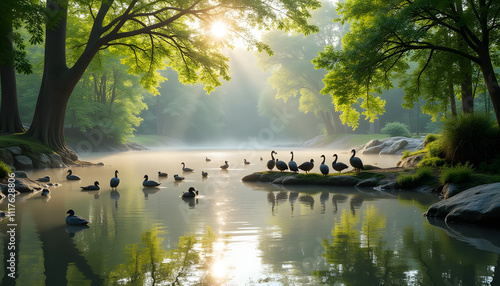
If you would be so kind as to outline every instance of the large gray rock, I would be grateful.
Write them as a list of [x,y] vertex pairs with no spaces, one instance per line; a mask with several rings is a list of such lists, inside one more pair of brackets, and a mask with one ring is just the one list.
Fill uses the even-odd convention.
[[424,138],[393,137],[383,140],[372,140],[363,146],[359,152],[363,154],[402,154],[404,150],[412,152],[418,150],[423,149]]
[[33,164],[32,160],[28,157],[24,155],[18,155],[14,157],[14,165],[16,168],[17,169],[22,170],[31,169],[33,168]]
[[[45,187],[40,184],[30,179],[26,178],[17,178],[14,183],[15,185],[14,189],[18,192],[23,193],[31,193],[42,189]],[[6,185],[2,185],[2,191],[5,195],[6,194],[8,190],[8,186]]]
[[407,145],[408,145],[408,141],[406,139],[402,139],[400,140],[395,142],[381,150],[379,154],[394,154],[398,151],[402,149]]
[[35,168],[40,169],[51,168],[51,160],[47,154],[42,154],[44,153],[40,154],[39,160],[38,160],[34,162]]
[[411,168],[415,167],[421,162],[425,155],[421,154],[423,155],[416,155],[404,158],[397,162],[396,166],[399,167],[407,168]]
[[429,217],[442,217],[448,222],[468,223],[473,224],[496,226],[500,226],[500,183],[481,185],[464,191],[448,199],[439,202],[430,206],[425,215]]
[[13,156],[20,155],[22,154],[22,150],[21,148],[16,146],[11,146],[13,147],[9,147],[5,148],[8,149],[11,153]]
[[47,155],[50,160],[50,167],[53,168],[63,168],[67,166],[63,163],[61,156],[57,154],[49,154]]
[[340,175],[338,176],[331,176],[331,178],[329,178],[329,183],[330,185],[339,186],[356,186],[360,181],[360,179],[358,179],[352,176],[348,176]]
[[14,158],[11,152],[9,151],[5,148],[0,148],[0,161],[4,161],[3,162],[8,165],[13,165],[14,163]]

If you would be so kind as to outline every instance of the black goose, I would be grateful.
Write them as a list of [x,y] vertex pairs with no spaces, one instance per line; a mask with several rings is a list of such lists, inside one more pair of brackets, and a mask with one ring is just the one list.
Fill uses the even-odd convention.
[[271,170],[274,168],[275,164],[275,159],[273,155],[273,154],[277,154],[278,153],[273,150],[271,153],[271,161],[270,159],[267,163],[267,167],[270,171]]
[[356,152],[355,149],[352,149],[351,151],[352,155],[349,161],[351,166],[355,169],[357,173],[364,169],[363,163],[359,157],[355,157]]
[[333,157],[335,158],[333,162],[332,163],[332,168],[340,173],[341,173],[341,171],[348,168],[349,167],[345,164],[341,162],[337,162],[338,158],[337,154],[334,154]]
[[314,165],[314,161],[312,158],[308,163],[307,161],[298,166],[298,169],[302,170],[306,172],[306,174],[311,170],[313,169]]
[[323,159],[322,163],[321,163],[319,168],[320,168],[321,173],[326,176],[327,174],[328,176],[329,171],[329,167],[325,163],[326,158],[325,155],[321,155],[321,156]]

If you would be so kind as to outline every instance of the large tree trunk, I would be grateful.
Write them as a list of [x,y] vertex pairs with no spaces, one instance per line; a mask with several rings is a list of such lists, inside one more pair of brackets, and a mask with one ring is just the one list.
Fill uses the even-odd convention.
[[47,6],[50,10],[59,12],[54,14],[58,16],[56,25],[51,25],[46,28],[46,34],[43,76],[32,125],[26,134],[30,137],[37,139],[48,146],[52,148],[67,159],[76,160],[77,158],[76,154],[69,150],[65,142],[64,133],[64,122],[67,104],[73,90],[98,49],[94,44],[93,49],[89,49],[90,43],[79,59],[71,69],[67,68],[65,46],[66,42],[67,0],[47,0]]
[[12,40],[7,36],[12,33],[12,25],[8,27],[0,27],[0,41],[2,46],[1,50],[4,54],[0,62],[1,94],[0,121],[0,133],[8,133],[8,134],[24,132],[25,130],[21,122],[18,109],[16,81],[16,73],[14,63],[14,50]]
[[9,66],[4,65],[0,65],[1,89],[1,96],[0,119],[0,133],[5,133],[9,134],[25,132],[26,131],[23,126],[19,114],[17,97],[16,78],[15,68],[13,65]]
[[321,111],[320,110],[320,115],[324,124],[328,136],[329,136],[333,135],[335,132],[335,130],[330,118],[329,112]]

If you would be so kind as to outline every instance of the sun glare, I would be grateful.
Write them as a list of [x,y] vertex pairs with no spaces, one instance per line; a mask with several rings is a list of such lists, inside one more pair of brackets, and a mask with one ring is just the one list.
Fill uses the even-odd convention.
[[210,28],[211,34],[216,38],[221,38],[225,37],[228,31],[227,26],[224,22],[220,21],[213,22]]

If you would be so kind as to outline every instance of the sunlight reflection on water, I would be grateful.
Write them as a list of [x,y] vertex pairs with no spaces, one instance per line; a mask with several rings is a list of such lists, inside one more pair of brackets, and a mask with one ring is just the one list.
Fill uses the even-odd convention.
[[[428,262],[440,273],[459,273],[463,263],[474,262],[477,266],[477,275],[491,275],[491,267],[496,265],[496,252],[480,251],[463,242],[452,240],[448,248],[438,246],[443,242],[441,228],[430,225],[421,213],[436,200],[436,196],[406,192],[382,192],[369,189],[311,186],[287,186],[268,184],[243,184],[240,178],[256,171],[265,171],[270,151],[172,150],[151,150],[113,154],[95,154],[85,159],[104,162],[105,166],[73,168],[74,173],[82,177],[82,181],[70,182],[65,180],[66,169],[29,171],[29,177],[36,178],[47,175],[63,185],[51,189],[51,200],[41,199],[38,193],[20,196],[17,206],[22,235],[19,285],[30,285],[34,281],[54,281],[52,285],[115,282],[128,279],[127,264],[134,248],[140,258],[147,253],[143,249],[155,249],[159,259],[174,273],[163,269],[165,277],[175,277],[177,272],[187,271],[183,277],[191,284],[201,283],[207,285],[316,285],[321,281],[329,281],[335,284],[368,285],[349,281],[349,275],[360,275],[367,269],[380,269],[386,261],[398,262],[399,268],[387,268],[394,280],[384,282],[377,272],[370,273],[372,280],[388,285],[401,283],[400,275],[410,275],[416,285],[426,285],[427,279],[416,256],[417,246],[428,247],[436,245],[434,252],[445,257],[451,252],[466,249],[471,253],[453,262],[442,263],[438,259]],[[88,228],[75,231],[73,238],[66,235],[64,217],[69,208],[91,221]],[[366,163],[386,167],[393,167],[400,156],[360,156]],[[296,150],[295,162],[307,161],[312,157],[318,162],[313,172],[318,172],[320,157],[326,150]],[[213,233],[212,244],[199,241],[190,246],[190,234],[200,239],[207,235],[207,226]],[[79,187],[90,184],[97,179],[101,183],[101,190],[97,192],[82,192]],[[143,188],[142,182],[144,174],[161,183],[160,188]],[[181,199],[180,195],[192,186],[201,194],[195,199]],[[120,184],[115,192],[110,189],[109,182],[115,170],[119,170]],[[194,255],[185,268],[178,266],[182,250]],[[279,159],[289,161],[289,150],[277,150]],[[338,157],[347,163],[350,154],[343,150]],[[173,174],[185,175],[185,181],[174,182]],[[182,162],[195,171],[190,173],[182,172]],[[229,168],[226,172],[218,167],[228,160]],[[168,178],[157,177],[158,171],[167,172]],[[363,260],[365,253],[374,256],[370,261]],[[201,178],[201,170],[210,173],[206,179]],[[334,150],[327,150],[330,165]],[[347,273],[345,267],[351,267],[355,273]],[[244,159],[250,161],[251,165],[244,165]],[[63,263],[46,264],[55,260]],[[399,269],[407,269],[398,274]]]

